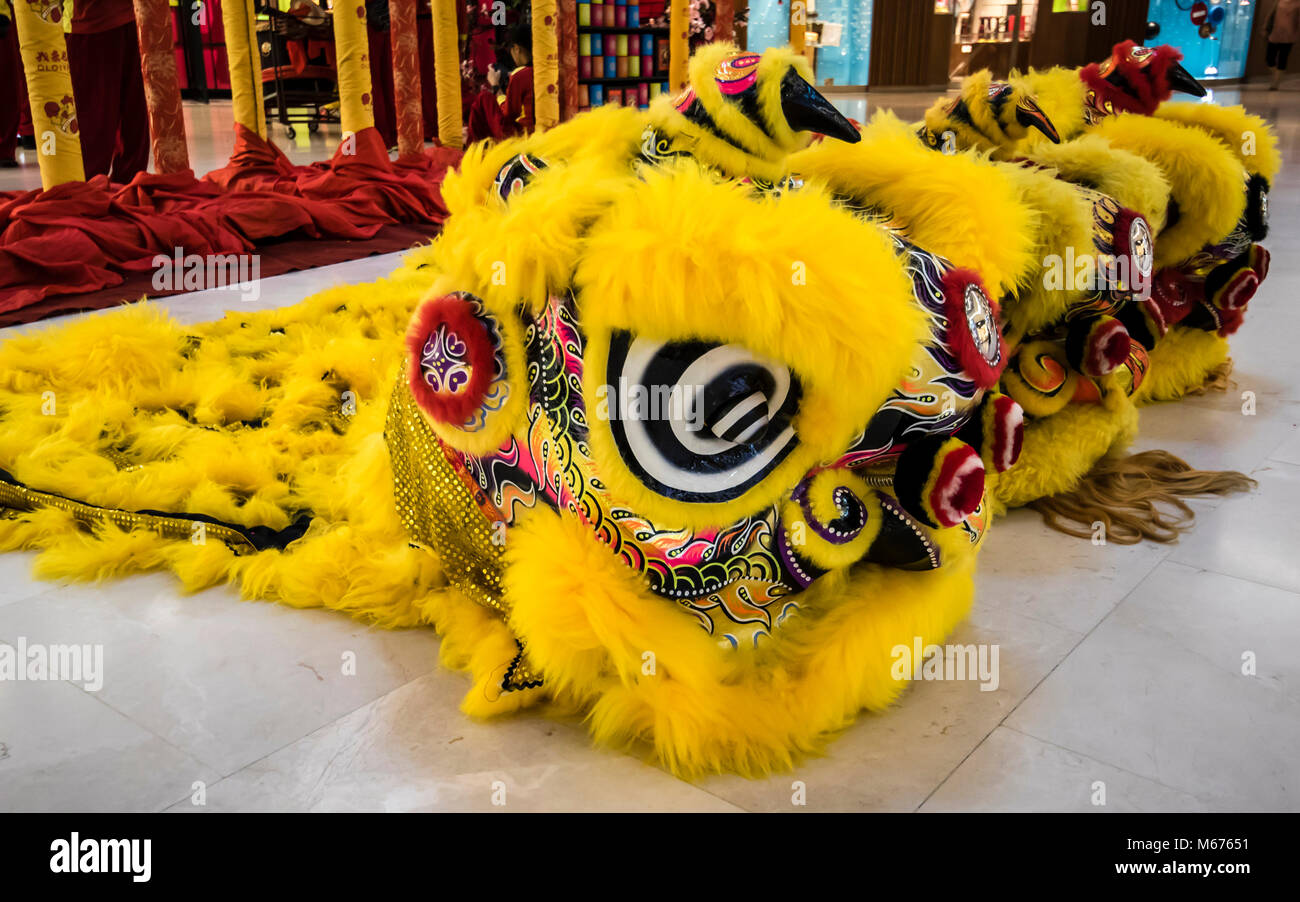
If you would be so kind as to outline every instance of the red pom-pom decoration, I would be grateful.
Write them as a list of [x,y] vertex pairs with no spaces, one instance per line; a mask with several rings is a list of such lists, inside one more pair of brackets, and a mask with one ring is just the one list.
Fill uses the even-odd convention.
[[458,426],[465,422],[480,407],[492,378],[495,349],[486,326],[478,316],[471,296],[460,291],[424,301],[414,316],[406,335],[409,385],[413,396],[421,408],[433,421]]

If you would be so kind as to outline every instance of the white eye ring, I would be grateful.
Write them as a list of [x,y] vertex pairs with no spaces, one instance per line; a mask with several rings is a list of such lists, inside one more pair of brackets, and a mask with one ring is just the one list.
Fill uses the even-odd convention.
[[627,465],[647,487],[671,497],[701,502],[730,500],[756,484],[798,445],[792,421],[800,392],[787,367],[758,357],[740,345],[709,345],[697,342],[663,343],[619,333],[612,337],[607,382],[613,397],[639,391],[643,397],[673,399],[667,412],[654,403],[631,408],[622,402],[611,408],[610,423],[616,446]]

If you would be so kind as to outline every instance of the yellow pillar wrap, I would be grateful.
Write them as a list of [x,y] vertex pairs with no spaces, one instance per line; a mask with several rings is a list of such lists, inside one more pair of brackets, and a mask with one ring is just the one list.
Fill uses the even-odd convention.
[[261,67],[256,34],[252,0],[225,0],[222,4],[223,21],[231,85],[233,110],[235,121],[262,137],[266,138],[266,123],[261,78]]
[[671,0],[669,16],[670,26],[669,47],[670,51],[669,72],[669,89],[674,93],[684,90],[688,83],[689,43],[689,31],[690,17],[688,0]]
[[[66,182],[85,180],[73,92],[60,10],[54,5],[40,5],[19,0],[13,4],[21,56],[26,79],[43,189],[48,189]],[[11,91],[16,86],[4,85]]]
[[438,119],[438,135],[441,145],[458,148],[463,145],[461,82],[458,29],[455,4],[456,0],[432,0],[434,47],[435,79]]
[[559,80],[559,62],[556,0],[532,0],[532,59],[536,131],[542,131],[558,124],[560,111]]
[[365,9],[363,0],[340,0],[333,5],[333,28],[335,40],[341,124],[343,134],[356,133],[374,126]]
[[807,3],[803,0],[792,0],[790,19],[790,46],[797,53],[801,55],[805,52],[807,25]]

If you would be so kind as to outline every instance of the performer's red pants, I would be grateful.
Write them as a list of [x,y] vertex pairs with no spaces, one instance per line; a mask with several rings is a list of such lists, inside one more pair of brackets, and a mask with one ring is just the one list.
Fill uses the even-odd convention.
[[0,38],[0,160],[13,160],[16,154],[18,131],[21,118],[21,106],[27,102],[24,84],[16,27],[11,23],[4,38]]
[[417,18],[418,56],[419,54],[422,111],[425,133],[424,137],[426,141],[433,141],[438,135],[438,124],[432,18]]
[[391,148],[397,144],[395,102],[391,40],[390,31],[368,28],[368,42],[372,97],[372,107],[375,125],[387,148]]
[[150,148],[147,114],[136,25],[132,22],[103,32],[66,34],[66,40],[80,135],[85,176],[106,175],[115,183],[125,183],[147,168]]

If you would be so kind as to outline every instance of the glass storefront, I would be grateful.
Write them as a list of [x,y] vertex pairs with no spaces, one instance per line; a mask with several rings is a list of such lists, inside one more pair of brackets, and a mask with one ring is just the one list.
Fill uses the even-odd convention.
[[1145,42],[1150,45],[1171,44],[1184,53],[1183,65],[1198,79],[1228,79],[1244,77],[1247,55],[1254,16],[1260,0],[1151,0],[1148,19],[1159,26],[1159,33]]
[[[873,0],[806,0],[808,24],[807,46],[815,50],[814,65],[817,84],[864,86],[868,83],[872,22]],[[756,52],[789,43],[790,0],[754,0],[750,3],[747,49]]]
[[951,13],[954,17],[954,38],[948,62],[949,79],[958,80],[982,69],[990,69],[998,77],[1003,77],[1026,60],[1037,16],[1037,3],[1031,0],[936,0],[935,13]]

